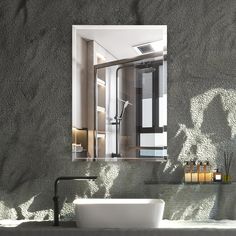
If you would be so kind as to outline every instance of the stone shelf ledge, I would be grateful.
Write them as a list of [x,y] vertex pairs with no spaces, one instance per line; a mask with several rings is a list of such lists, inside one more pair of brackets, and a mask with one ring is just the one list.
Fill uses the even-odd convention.
[[215,182],[209,183],[192,183],[176,182],[171,182],[155,180],[146,180],[145,179],[144,184],[149,185],[178,185],[195,186],[206,186],[213,185],[217,186],[222,185],[226,186],[235,185],[236,183],[236,181],[232,181],[231,183]]

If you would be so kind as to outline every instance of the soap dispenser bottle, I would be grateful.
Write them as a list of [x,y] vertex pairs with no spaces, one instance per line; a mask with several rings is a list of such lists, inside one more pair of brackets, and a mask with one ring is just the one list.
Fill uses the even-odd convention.
[[198,175],[197,166],[195,161],[192,161],[192,166],[193,164],[192,171],[192,183],[198,183]]
[[211,183],[213,180],[213,174],[211,170],[211,167],[209,161],[206,161],[206,163],[205,170],[206,168],[205,177],[205,182],[207,183]]
[[206,178],[207,166],[207,162],[205,161],[204,160],[203,165],[204,179],[204,183],[206,183]]
[[184,179],[185,183],[190,183],[191,181],[191,166],[189,161],[186,161],[185,167],[184,170]]
[[199,165],[199,174],[198,178],[199,176],[199,181],[200,183],[204,183],[205,181],[205,175],[204,166],[202,162],[200,162]]

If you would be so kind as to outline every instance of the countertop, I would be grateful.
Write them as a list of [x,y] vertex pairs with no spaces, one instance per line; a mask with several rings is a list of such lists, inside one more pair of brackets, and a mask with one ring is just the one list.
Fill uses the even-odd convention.
[[126,236],[139,236],[143,235],[148,236],[176,236],[180,235],[183,236],[191,234],[191,236],[198,235],[216,236],[217,235],[228,235],[226,236],[236,235],[236,221],[227,220],[223,220],[219,221],[211,220],[205,222],[197,221],[175,221],[163,220],[161,228],[157,229],[139,229],[135,228],[131,229],[97,229],[77,228],[74,222],[61,222],[61,226],[57,227],[52,226],[52,221],[26,221],[2,220],[0,223],[0,235],[13,236],[18,235],[16,236],[38,235],[42,236],[52,235],[59,236],[63,235],[70,236],[74,235],[87,236]]

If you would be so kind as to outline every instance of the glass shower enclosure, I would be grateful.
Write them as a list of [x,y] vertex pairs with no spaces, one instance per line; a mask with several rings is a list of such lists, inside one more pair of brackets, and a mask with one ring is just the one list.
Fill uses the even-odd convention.
[[94,141],[95,159],[128,159],[165,160],[167,157],[167,66],[166,55],[158,53],[151,53],[131,59],[127,59],[103,63],[95,65],[94,75],[95,87],[95,95],[94,108],[95,112],[94,123]]

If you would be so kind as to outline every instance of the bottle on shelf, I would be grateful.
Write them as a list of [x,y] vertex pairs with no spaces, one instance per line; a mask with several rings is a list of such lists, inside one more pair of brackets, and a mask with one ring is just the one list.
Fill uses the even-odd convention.
[[199,177],[198,175],[199,181],[200,183],[204,183],[205,181],[205,175],[204,166],[202,162],[200,162],[199,165]]
[[206,172],[207,166],[207,162],[205,162],[207,161],[203,162],[203,166],[204,178],[204,184],[206,181]]
[[222,182],[222,173],[218,170],[220,169],[216,169],[214,173],[214,182]]
[[207,183],[211,183],[213,180],[213,174],[211,170],[211,167],[209,161],[206,161],[205,172],[205,182]]
[[192,178],[192,183],[198,183],[198,173],[197,166],[195,161],[192,161],[192,167],[193,165],[192,170],[192,171],[191,175],[192,173],[191,178],[192,176],[191,180]]
[[184,171],[184,179],[185,183],[203,183],[222,182],[223,180],[223,175],[219,169],[215,169],[213,173],[212,168],[209,162],[210,161],[201,162],[203,161],[198,161],[191,160],[193,161],[187,161],[185,162]]
[[190,183],[191,181],[191,166],[189,161],[187,161],[185,162],[184,175],[184,179],[185,183]]

